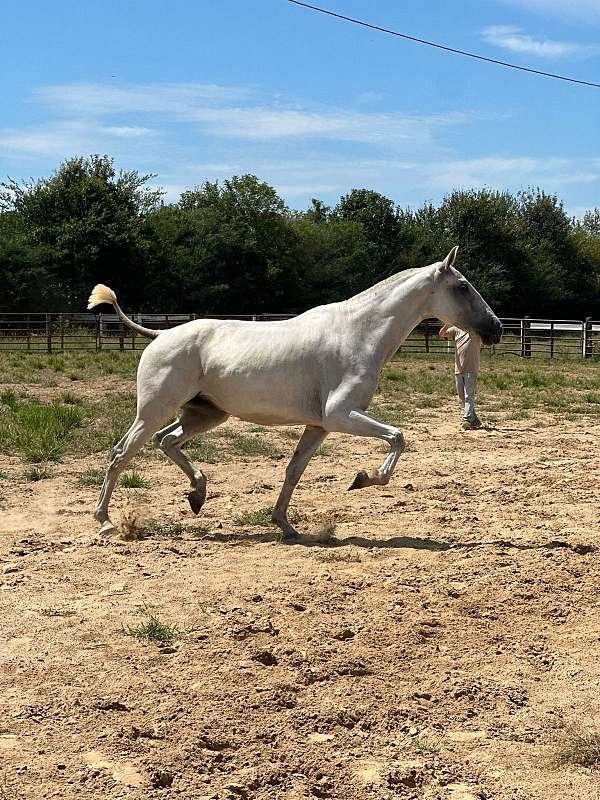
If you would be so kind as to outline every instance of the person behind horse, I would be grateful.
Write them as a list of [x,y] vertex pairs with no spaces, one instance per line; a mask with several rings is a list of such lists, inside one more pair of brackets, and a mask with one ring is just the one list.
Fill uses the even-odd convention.
[[481,423],[475,410],[475,397],[477,378],[480,368],[480,352],[482,345],[482,340],[477,334],[468,332],[454,326],[443,325],[440,331],[440,336],[445,339],[455,341],[455,378],[458,395],[464,406],[464,412],[463,421],[461,426],[463,430],[473,430],[481,427]]

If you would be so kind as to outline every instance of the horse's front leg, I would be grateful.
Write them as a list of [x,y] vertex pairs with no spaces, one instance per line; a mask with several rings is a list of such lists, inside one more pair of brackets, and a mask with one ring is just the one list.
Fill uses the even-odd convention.
[[285,481],[272,513],[272,518],[282,531],[282,541],[293,541],[300,535],[289,522],[287,516],[287,511],[292,494],[306,467],[314,454],[327,435],[327,431],[320,427],[306,426],[286,471]]
[[327,419],[327,430],[336,431],[360,436],[377,438],[386,441],[390,446],[390,451],[381,466],[377,469],[370,472],[364,470],[358,471],[348,490],[360,489],[372,485],[386,485],[389,481],[399,458],[405,447],[405,440],[401,431],[394,427],[378,421],[362,410],[353,409],[346,413],[333,412]]

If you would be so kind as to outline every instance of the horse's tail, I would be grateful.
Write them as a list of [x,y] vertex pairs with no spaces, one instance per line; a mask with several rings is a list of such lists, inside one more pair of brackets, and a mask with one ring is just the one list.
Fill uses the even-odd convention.
[[97,284],[90,295],[87,308],[89,310],[100,304],[108,304],[112,305],[121,321],[130,328],[139,334],[148,338],[153,339],[159,336],[162,331],[149,329],[140,325],[129,318],[122,310],[118,304],[116,294],[108,287],[102,284]]

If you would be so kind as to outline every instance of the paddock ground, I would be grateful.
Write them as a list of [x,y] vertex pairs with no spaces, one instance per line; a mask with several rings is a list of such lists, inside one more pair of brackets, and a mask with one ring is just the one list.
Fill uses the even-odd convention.
[[[187,507],[185,477],[160,455],[147,448],[134,464],[148,488],[117,489],[112,513],[137,538],[100,540],[91,514],[99,487],[90,484],[107,459],[90,444],[111,419],[115,430],[127,425],[134,388],[132,362],[119,362],[109,375],[103,359],[92,362],[3,361],[3,389],[19,399],[59,400],[83,408],[84,422],[65,444],[61,462],[38,468],[49,477],[35,481],[24,456],[5,447],[0,466],[0,800],[56,798],[178,798],[206,800],[332,798],[364,800],[551,800],[600,798],[600,658],[599,364],[531,367],[520,362],[487,362],[481,385],[481,417],[490,424],[482,431],[461,433],[448,363],[402,360],[387,372],[375,404],[386,418],[398,418],[409,444],[389,487],[345,492],[356,470],[378,465],[384,454],[377,442],[333,435],[309,467],[293,499],[296,524],[306,532],[335,528],[328,544],[279,545],[273,528],[262,521],[276,497],[293,440],[284,432],[231,423],[194,453],[208,457],[209,499],[197,519]],[[160,644],[128,634],[153,617],[172,630],[173,640]]]

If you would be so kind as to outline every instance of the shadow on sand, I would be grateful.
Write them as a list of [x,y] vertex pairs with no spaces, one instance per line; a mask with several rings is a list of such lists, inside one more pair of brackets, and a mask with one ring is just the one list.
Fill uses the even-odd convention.
[[[397,536],[386,539],[352,536],[342,539],[332,536],[326,540],[319,534],[302,534],[296,540],[281,542],[285,546],[294,546],[340,548],[350,546],[360,547],[366,549],[378,548],[385,549],[408,549],[441,552],[452,550],[470,550],[481,547],[495,547],[519,550],[537,550],[568,549],[581,555],[593,552],[597,549],[594,545],[578,543],[574,544],[561,540],[553,540],[541,543],[519,543],[501,539],[484,541],[458,542],[453,543],[426,538],[403,536]],[[274,531],[221,532],[207,533],[199,537],[200,541],[230,544],[254,544],[280,541],[278,533]]]

